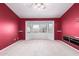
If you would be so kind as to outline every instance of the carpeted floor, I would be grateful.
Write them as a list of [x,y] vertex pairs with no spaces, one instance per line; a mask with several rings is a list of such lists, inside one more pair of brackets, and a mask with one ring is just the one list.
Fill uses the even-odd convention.
[[79,56],[79,51],[70,46],[63,42],[58,40],[47,40],[43,39],[45,40],[42,39],[38,40],[35,39],[31,40],[21,40],[15,43],[0,51],[0,55],[3,56]]

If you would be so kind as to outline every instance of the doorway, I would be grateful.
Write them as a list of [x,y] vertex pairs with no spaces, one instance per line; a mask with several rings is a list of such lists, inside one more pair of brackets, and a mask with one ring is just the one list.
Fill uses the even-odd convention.
[[37,39],[45,39],[54,40],[54,21],[26,21],[25,24],[25,38],[26,40]]

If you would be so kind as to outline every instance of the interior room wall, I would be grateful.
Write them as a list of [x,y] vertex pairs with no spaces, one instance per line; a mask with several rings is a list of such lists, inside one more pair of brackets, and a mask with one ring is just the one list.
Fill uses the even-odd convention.
[[[60,18],[24,18],[20,20],[19,29],[20,27],[19,31],[20,31],[20,30],[24,32],[20,32],[19,35],[19,39],[23,39],[24,41],[25,37],[25,22],[30,21],[47,21],[52,20],[56,23],[54,24],[55,28],[55,34],[54,32],[55,36],[55,40],[61,40],[62,36],[62,34],[61,29],[62,31],[61,26],[61,22]],[[21,25],[22,26],[20,26],[20,25]]]
[[6,4],[0,3],[0,49],[1,49],[11,44],[16,41],[17,41],[17,37],[18,29],[18,22],[19,18],[5,5]]
[[[19,22],[19,33],[18,34],[19,40],[24,40],[25,38],[25,19],[20,19]],[[23,32],[20,32],[21,31]]]
[[61,18],[62,22],[62,30],[63,32],[62,31],[63,35],[67,35],[77,37],[79,37],[79,3],[77,3],[73,5]]
[[[65,14],[61,17],[62,23],[62,35],[64,36],[68,35],[66,36],[71,36],[77,38],[79,38],[79,3],[75,3]],[[74,47],[78,49],[79,49],[79,46],[66,41],[63,41]]]

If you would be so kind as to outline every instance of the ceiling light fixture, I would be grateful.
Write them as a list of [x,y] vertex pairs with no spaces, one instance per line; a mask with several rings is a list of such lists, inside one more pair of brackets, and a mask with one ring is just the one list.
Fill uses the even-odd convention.
[[45,4],[43,3],[34,3],[32,4],[33,8],[44,9],[46,8]]

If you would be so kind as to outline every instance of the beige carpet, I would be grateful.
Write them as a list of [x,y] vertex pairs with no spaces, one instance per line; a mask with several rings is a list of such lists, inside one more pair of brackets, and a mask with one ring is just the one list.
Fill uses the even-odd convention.
[[65,43],[61,41],[55,40],[47,40],[43,39],[45,40],[39,39],[41,40],[37,40],[33,39],[35,40],[21,40],[15,43],[4,49],[0,51],[0,55],[5,56],[77,56],[78,55],[79,57],[79,51],[73,48]]

